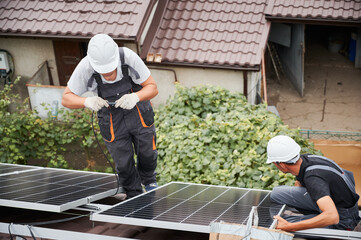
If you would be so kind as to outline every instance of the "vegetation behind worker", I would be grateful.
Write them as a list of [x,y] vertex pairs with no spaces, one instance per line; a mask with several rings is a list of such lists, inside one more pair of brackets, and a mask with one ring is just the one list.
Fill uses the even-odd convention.
[[[115,163],[120,183],[129,198],[142,193],[142,183],[148,191],[157,187],[155,170],[157,163],[156,136],[154,121],[154,113],[149,100],[155,97],[158,93],[157,85],[151,75],[149,70],[137,54],[128,48],[119,48],[113,39],[105,34],[97,34],[90,39],[88,46],[87,56],[80,61],[71,76],[63,95],[62,105],[69,108],[74,109],[85,107],[97,112],[100,131],[106,145]],[[95,92],[98,96],[83,97],[82,95],[88,91]],[[134,150],[137,157],[137,163],[135,167]]]
[[300,155],[300,147],[291,137],[279,135],[273,138],[268,142],[267,151],[268,158],[266,163],[272,163],[281,171],[285,173],[290,173],[296,177],[296,182],[295,186],[279,186],[274,188],[271,193],[271,200],[278,204],[285,204],[289,207],[297,209],[301,214],[294,214],[284,215],[283,218],[279,216],[275,216],[278,221],[277,228],[287,231],[295,231],[313,228],[325,228],[353,230],[360,220],[358,208],[359,195],[355,191],[355,181],[352,173],[339,167],[334,161],[322,156],[307,154]]

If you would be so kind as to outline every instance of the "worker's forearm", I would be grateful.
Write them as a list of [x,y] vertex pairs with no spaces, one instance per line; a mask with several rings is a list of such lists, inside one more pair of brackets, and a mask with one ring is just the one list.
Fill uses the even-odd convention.
[[338,215],[333,214],[325,212],[322,213],[310,219],[304,220],[299,222],[291,223],[287,224],[287,228],[282,229],[290,232],[314,228],[320,228],[336,224],[340,221]]
[[149,100],[155,97],[158,93],[157,86],[152,84],[147,84],[149,85],[144,86],[141,90],[136,93],[137,94],[140,101],[144,101]]
[[157,85],[152,76],[149,76],[149,77],[146,81],[141,84],[142,88],[141,90],[136,93],[140,101],[144,101],[149,100],[155,97],[158,93]]
[[86,98],[85,97],[81,97],[71,93],[65,93],[62,98],[62,105],[65,107],[72,109],[84,108],[84,103]]

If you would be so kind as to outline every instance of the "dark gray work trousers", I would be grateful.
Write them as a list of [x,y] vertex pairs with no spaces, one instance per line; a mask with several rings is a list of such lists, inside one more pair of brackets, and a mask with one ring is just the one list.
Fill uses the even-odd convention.
[[[304,215],[296,216],[289,216],[285,215],[283,216],[287,221],[292,222],[296,222],[312,218],[322,213],[317,204],[309,195],[306,188],[302,187],[286,186],[278,186],[273,189],[271,193],[271,199],[274,203],[281,204],[285,204],[289,207],[297,209],[297,210]],[[327,228],[334,229],[346,229],[353,230],[357,224],[360,220],[359,216],[357,202],[354,207],[346,209],[347,208],[337,208],[339,215],[339,223],[335,225],[328,226]]]
[[[124,189],[127,195],[127,199],[133,197],[143,192],[141,184],[145,185],[156,182],[156,174],[155,170],[157,165],[157,151],[155,147],[156,134],[154,125],[148,127],[141,123],[137,106],[130,110],[123,110],[124,114],[120,123],[113,127],[116,138],[113,142],[104,141],[115,163],[117,172],[119,176],[119,182]],[[134,157],[136,155],[137,161],[136,163]]]

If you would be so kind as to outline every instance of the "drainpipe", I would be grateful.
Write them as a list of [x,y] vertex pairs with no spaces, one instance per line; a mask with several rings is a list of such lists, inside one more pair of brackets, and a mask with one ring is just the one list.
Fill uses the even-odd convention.
[[243,93],[246,98],[247,100],[248,98],[248,73],[247,71],[243,71]]
[[135,43],[137,51],[137,55],[140,56],[140,47],[138,41],[135,41]]
[[267,95],[266,78],[265,63],[264,56],[264,52],[262,48],[263,55],[262,53],[262,64],[261,68],[262,76],[263,92],[264,101],[267,105]]

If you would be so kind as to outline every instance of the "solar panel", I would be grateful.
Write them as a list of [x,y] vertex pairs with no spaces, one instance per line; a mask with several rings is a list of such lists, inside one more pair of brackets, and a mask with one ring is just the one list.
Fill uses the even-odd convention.
[[0,206],[14,207],[55,212],[60,212],[110,196],[116,193],[118,187],[116,178],[114,174],[110,174],[61,169],[5,164],[0,164]]
[[219,186],[186,183],[172,182],[156,189],[115,205],[111,208],[101,212],[92,215],[91,220],[134,225],[198,232],[209,233],[210,230],[209,223],[222,221],[232,223],[246,224],[249,214],[253,206],[257,206],[259,221],[259,226],[269,228],[273,222],[273,216],[280,212],[282,206],[272,204],[269,197],[270,191]]
[[0,176],[4,176],[15,173],[19,172],[32,171],[38,169],[39,167],[23,165],[19,165],[9,164],[1,163],[0,166]]

